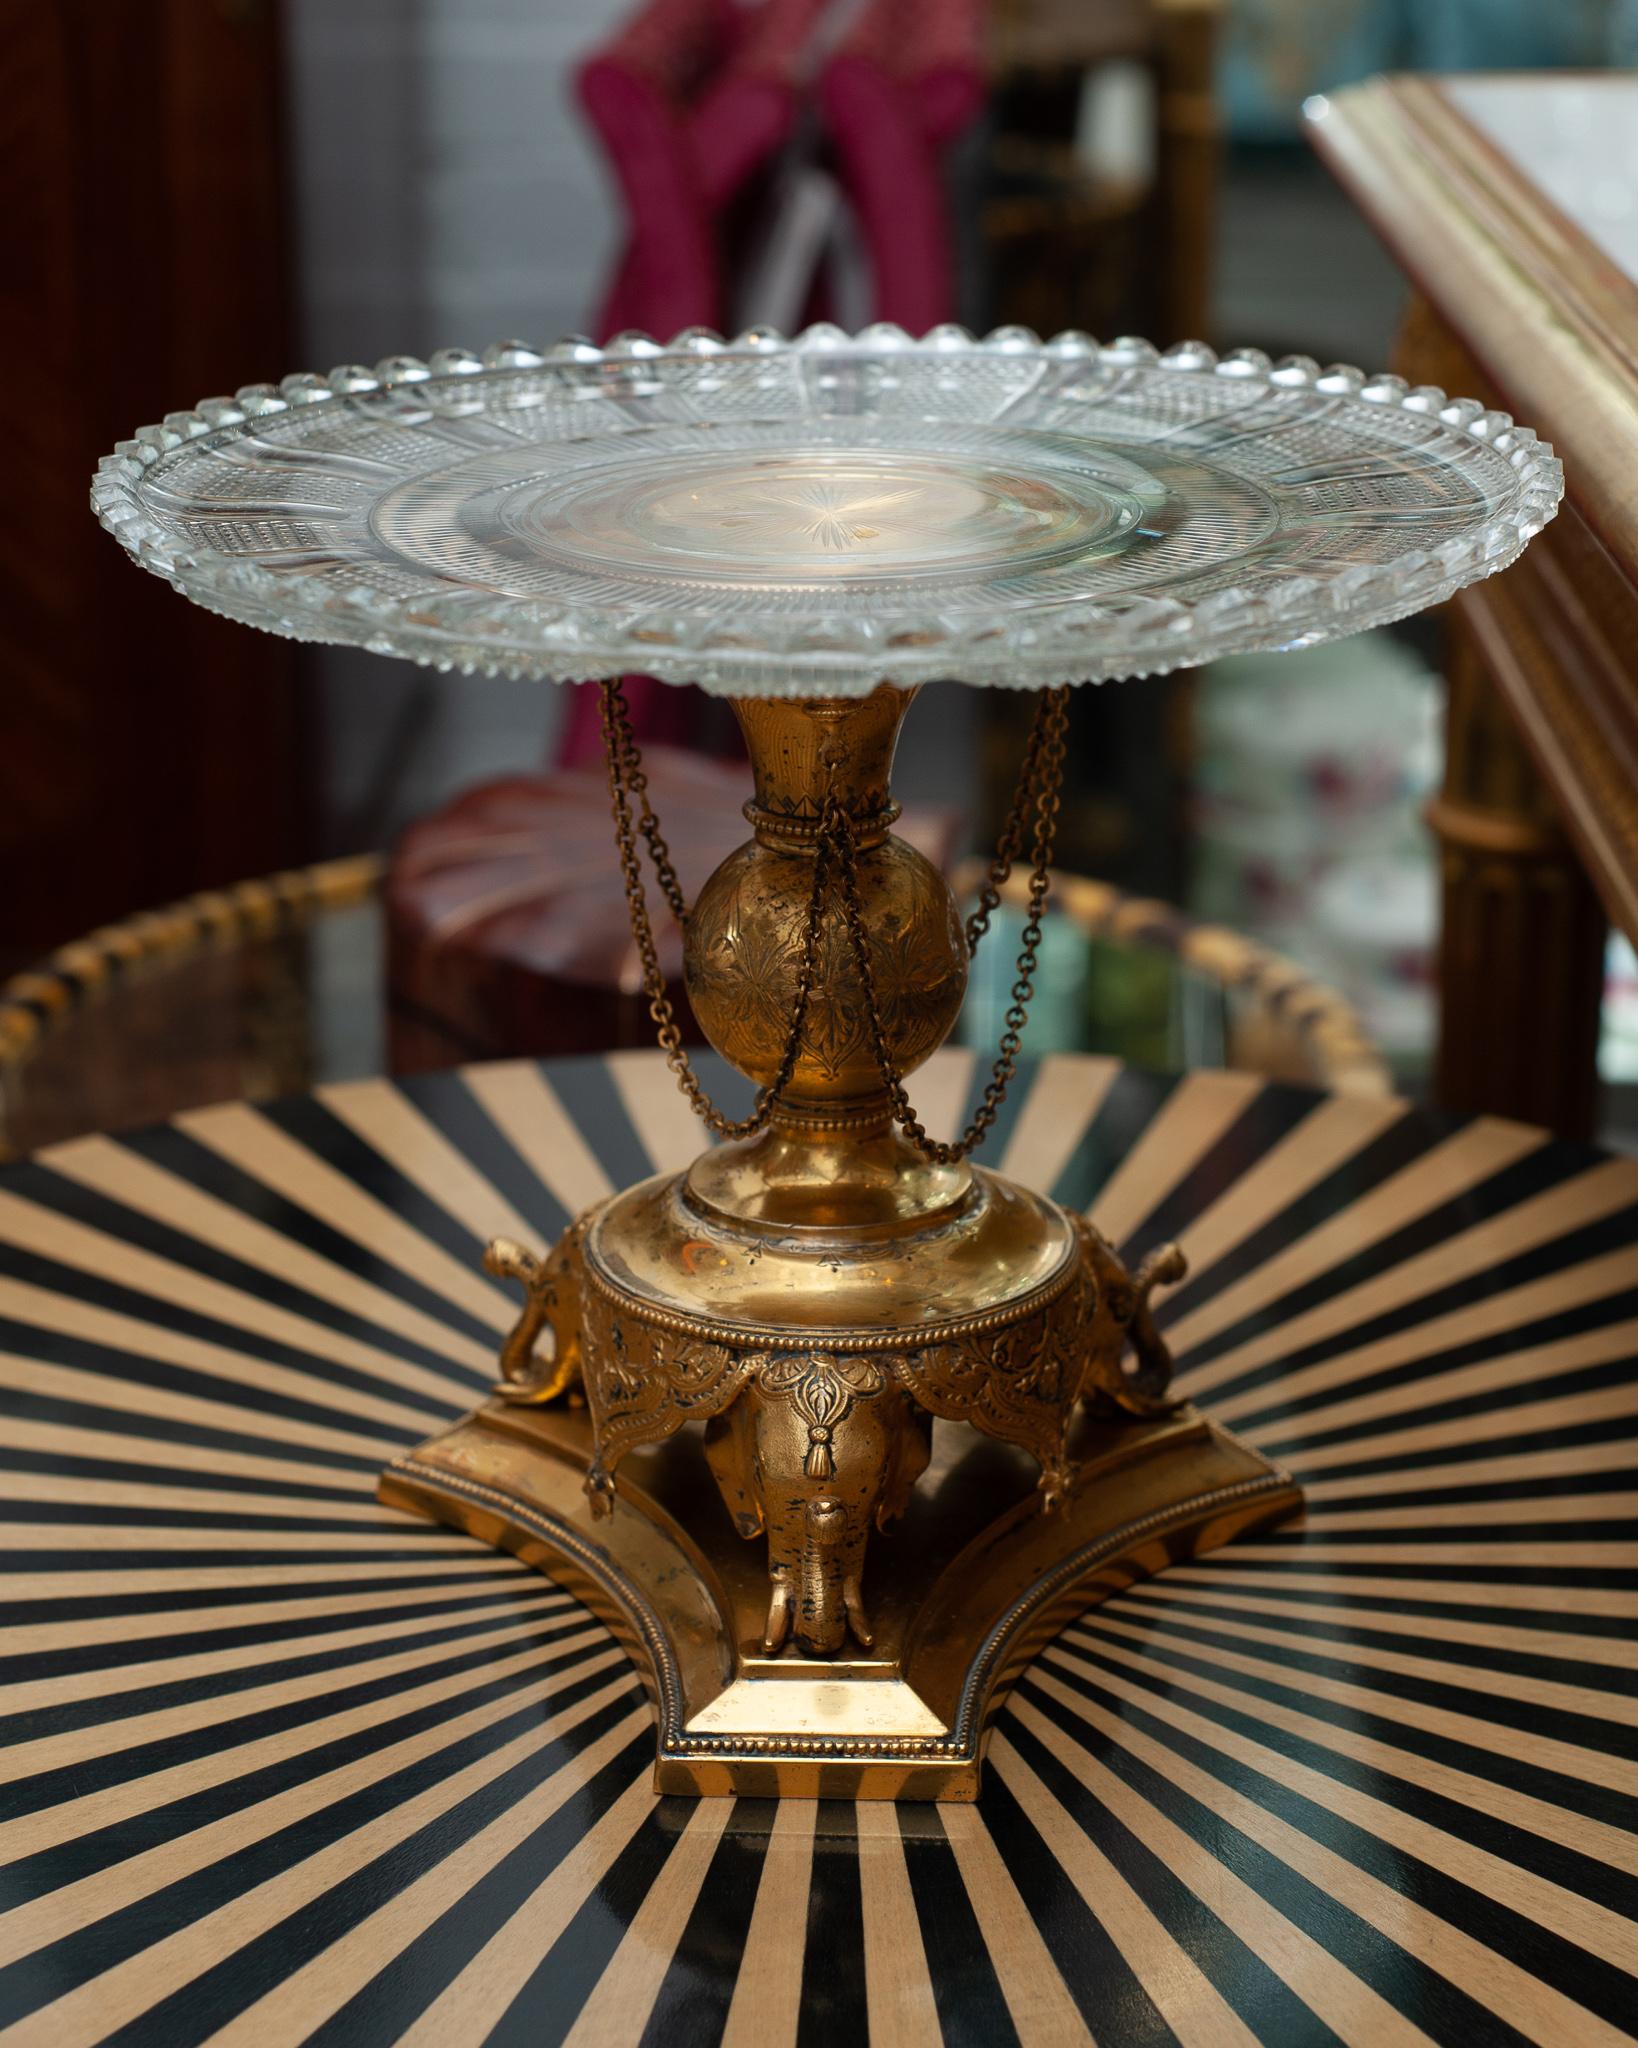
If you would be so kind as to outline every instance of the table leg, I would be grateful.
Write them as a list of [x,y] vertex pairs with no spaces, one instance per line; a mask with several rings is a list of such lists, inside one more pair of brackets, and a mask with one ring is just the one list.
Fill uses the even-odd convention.
[[1459,615],[1450,620],[1446,765],[1443,786],[1427,813],[1440,847],[1443,909],[1437,968],[1441,1016],[1434,1079],[1435,1099],[1443,1109],[1514,1116],[1578,1138],[1592,1135],[1597,1105],[1597,1052],[1606,925],[1602,907],[1563,831],[1540,773]]

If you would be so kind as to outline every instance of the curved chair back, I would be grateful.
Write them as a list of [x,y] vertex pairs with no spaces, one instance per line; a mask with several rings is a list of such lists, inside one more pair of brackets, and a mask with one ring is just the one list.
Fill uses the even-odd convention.
[[[1165,953],[1222,991],[1227,1020],[1226,1065],[1343,1094],[1383,1096],[1396,1092],[1389,1068],[1351,1002],[1292,961],[1230,927],[1200,922],[1165,902],[1133,897],[1107,883],[1082,875],[1054,872],[1047,914],[1065,917],[1087,938]],[[985,863],[965,862],[951,879],[959,899],[975,896],[985,876]],[[1015,871],[1001,891],[1001,903],[1020,912],[1028,907],[1028,876]]]

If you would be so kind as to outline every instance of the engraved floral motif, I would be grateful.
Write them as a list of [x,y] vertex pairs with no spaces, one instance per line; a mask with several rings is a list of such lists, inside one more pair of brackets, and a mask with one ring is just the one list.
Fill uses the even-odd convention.
[[1033,1314],[998,1331],[962,1335],[906,1353],[893,1360],[899,1382],[918,1404],[942,1419],[969,1423],[988,1435],[1028,1451],[1042,1465],[1042,1490],[1048,1506],[1056,1505],[1068,1486],[1067,1435],[1085,1368],[1084,1348],[1096,1301],[1096,1281],[1083,1260],[1069,1286]]
[[767,1395],[788,1395],[792,1409],[808,1430],[808,1451],[803,1470],[809,1479],[830,1479],[835,1469],[832,1447],[835,1432],[852,1408],[855,1398],[871,1398],[881,1393],[890,1382],[881,1362],[868,1355],[841,1355],[818,1352],[773,1354],[756,1366],[756,1380]]
[[948,491],[920,482],[889,490],[860,477],[801,476],[725,486],[714,493],[708,488],[693,494],[699,518],[713,520],[723,530],[753,524],[764,539],[826,551],[841,552],[916,536],[947,518]]
[[757,1361],[758,1353],[699,1338],[672,1334],[618,1312],[605,1295],[582,1279],[581,1302],[585,1335],[582,1363],[585,1389],[595,1432],[596,1452],[586,1485],[595,1509],[613,1492],[613,1473],[620,1459],[635,1446],[664,1440],[691,1418],[707,1419],[721,1412],[740,1392]]
[[[703,888],[690,920],[685,970],[690,1001],[709,1038],[738,1067],[760,1081],[775,1069],[786,1039],[800,978],[807,919],[807,890],[779,888],[788,857],[750,844],[730,857]],[[959,920],[944,880],[907,842],[891,838],[860,857],[861,880],[867,899],[870,958],[886,1035],[904,1073],[919,1065],[943,1039],[960,1005],[966,977],[966,951]],[[805,1020],[797,1091],[817,1079],[833,1092],[866,1093],[880,1079],[851,941],[840,908],[833,901],[820,928],[814,985]]]

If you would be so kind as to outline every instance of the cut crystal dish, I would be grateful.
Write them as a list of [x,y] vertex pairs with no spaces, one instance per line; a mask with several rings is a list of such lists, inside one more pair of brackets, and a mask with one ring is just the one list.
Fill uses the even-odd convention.
[[1163,671],[1230,653],[1310,645],[1412,613],[1507,565],[1558,506],[1562,474],[1548,447],[1503,414],[1386,376],[1186,343],[1162,355],[1144,342],[937,329],[919,342],[892,328],[813,328],[796,338],[686,334],[664,347],[644,337],[402,358],[249,388],[141,430],[99,466],[92,506],[138,561],[214,611],[291,637],[363,646],[442,667],[571,680],[637,671],[723,693],[844,695],[941,678],[1025,688]]

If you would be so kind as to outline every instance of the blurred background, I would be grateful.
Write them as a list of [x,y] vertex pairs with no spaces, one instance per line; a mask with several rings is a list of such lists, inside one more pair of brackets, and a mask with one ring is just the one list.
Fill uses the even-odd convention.
[[[326,861],[298,946],[218,956],[80,1033],[10,1097],[14,1141],[162,1111],[177,1098],[318,1079],[486,1054],[643,1042],[583,693],[431,674],[363,654],[293,648],[205,616],[133,570],[84,511],[94,460],[140,422],[254,379],[504,337],[882,319],[1200,339],[1385,366],[1406,296],[1401,274],[1301,136],[1303,100],[1379,71],[1601,68],[1638,63],[1638,0],[760,0],[345,0],[4,0],[7,382],[0,801],[0,973],[157,906]],[[1323,649],[1078,694],[1061,864],[1107,891],[1053,932],[1030,1051],[1082,1044],[1164,1064],[1223,1056],[1240,1023],[1175,934],[1220,925],[1335,990],[1399,1085],[1417,1089],[1429,1062],[1436,869],[1421,815],[1441,758],[1437,620]],[[926,842],[950,868],[994,842],[1028,714],[949,685],[906,729],[899,787]],[[736,767],[733,731],[691,692],[633,693],[688,883],[703,875]],[[1621,941],[1612,946],[1601,1061],[1609,1081],[1638,1080],[1638,970]],[[222,899],[235,942],[295,924],[295,883]],[[975,985],[965,1032],[992,1040],[1012,970],[1004,941]],[[1167,945],[1124,943],[1119,905],[1166,905]],[[181,957],[215,912],[125,942]],[[119,968],[112,939],[68,967],[87,983]],[[20,998],[46,1029],[60,1000],[43,981]],[[564,1040],[564,990],[599,994]]]

